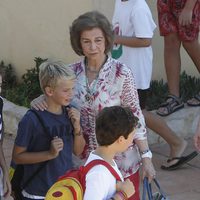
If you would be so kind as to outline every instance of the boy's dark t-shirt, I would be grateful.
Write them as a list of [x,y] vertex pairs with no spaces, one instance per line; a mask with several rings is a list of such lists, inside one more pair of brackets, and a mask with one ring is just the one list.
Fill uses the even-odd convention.
[[[33,195],[41,196],[45,196],[46,192],[57,179],[57,178],[65,173],[68,170],[72,168],[72,162],[73,140],[73,128],[70,120],[67,114],[66,109],[62,109],[64,110],[63,114],[59,115],[54,114],[47,111],[37,111],[41,117],[48,132],[49,133],[44,133],[44,129],[33,112],[28,111],[19,123],[17,135],[15,142],[16,146],[26,147],[27,151],[34,152],[46,151],[50,149],[50,144],[52,139],[57,136],[57,137],[62,138],[64,145],[63,150],[59,152],[59,156],[54,159],[50,160],[46,165],[34,178],[28,185],[25,189],[26,192]],[[24,173],[23,182],[27,180],[39,167],[42,163],[33,164],[25,165],[24,169]]]

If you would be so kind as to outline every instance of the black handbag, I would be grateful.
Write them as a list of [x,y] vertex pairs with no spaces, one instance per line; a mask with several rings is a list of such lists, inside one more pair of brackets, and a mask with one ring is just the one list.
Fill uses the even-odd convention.
[[[155,179],[153,179],[153,183],[155,183],[155,185],[158,191],[154,193],[152,191],[152,184],[148,182],[148,178],[146,176],[143,181],[143,187],[142,200],[169,200],[169,199],[165,193],[164,193],[159,184],[157,180]],[[148,197],[147,199],[145,198]]]

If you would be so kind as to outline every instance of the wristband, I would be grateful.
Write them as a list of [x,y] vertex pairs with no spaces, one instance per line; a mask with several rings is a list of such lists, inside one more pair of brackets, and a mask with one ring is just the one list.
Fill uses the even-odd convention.
[[123,200],[127,200],[128,199],[127,194],[123,191],[118,191],[117,193],[122,199]]
[[146,149],[146,150],[140,152],[141,155],[145,154],[150,151],[150,149]]
[[81,130],[77,133],[74,133],[74,136],[81,136],[82,134],[82,130],[80,129]]
[[141,158],[152,158],[152,153],[149,149],[147,150],[146,150],[142,152],[141,153]]

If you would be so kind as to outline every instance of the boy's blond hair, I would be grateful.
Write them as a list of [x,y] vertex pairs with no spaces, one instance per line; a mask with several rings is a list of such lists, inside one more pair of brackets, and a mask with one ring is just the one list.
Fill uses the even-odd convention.
[[75,75],[73,71],[64,63],[60,61],[50,61],[48,60],[44,62],[39,66],[39,76],[40,86],[43,92],[45,92],[45,89],[46,87],[50,87],[55,88],[59,79],[64,78],[65,78],[68,80],[70,80],[75,79]]

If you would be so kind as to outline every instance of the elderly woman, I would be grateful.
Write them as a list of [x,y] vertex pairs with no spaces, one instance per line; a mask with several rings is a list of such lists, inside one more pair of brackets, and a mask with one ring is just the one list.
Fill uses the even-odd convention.
[[[86,141],[86,145],[81,158],[84,162],[90,153],[98,146],[95,134],[95,116],[105,107],[119,105],[121,106],[130,107],[134,115],[138,117],[140,126],[137,129],[132,146],[125,152],[116,156],[116,162],[125,179],[129,178],[134,184],[136,192],[130,199],[139,200],[139,169],[141,161],[142,160],[143,177],[148,176],[150,180],[155,176],[155,171],[151,161],[152,154],[148,146],[144,118],[140,109],[137,91],[134,81],[134,78],[129,68],[115,59],[111,58],[108,54],[112,47],[113,41],[113,34],[112,27],[106,17],[97,11],[85,13],[74,20],[70,29],[70,36],[72,48],[79,55],[84,58],[70,66],[75,72],[77,79],[74,91],[74,97],[71,103],[80,110],[81,114],[82,133]],[[39,102],[33,101],[32,104],[35,108],[45,108],[43,101],[39,100]]]

